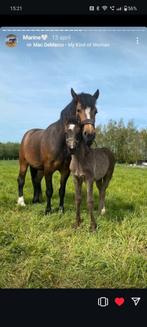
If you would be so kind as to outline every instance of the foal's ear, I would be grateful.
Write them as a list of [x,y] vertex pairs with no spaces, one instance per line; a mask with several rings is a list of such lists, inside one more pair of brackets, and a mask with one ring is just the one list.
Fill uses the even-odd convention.
[[64,129],[65,133],[66,133],[68,129],[67,125],[67,121],[65,121],[64,124]]
[[99,90],[97,88],[97,90],[93,95],[93,96],[97,101],[97,99],[99,96]]
[[78,101],[78,95],[76,93],[73,89],[72,87],[71,89],[71,94],[74,100]]

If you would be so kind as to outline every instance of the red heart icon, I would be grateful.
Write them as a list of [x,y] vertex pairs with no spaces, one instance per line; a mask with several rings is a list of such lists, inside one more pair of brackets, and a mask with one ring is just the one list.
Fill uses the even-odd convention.
[[123,305],[123,304],[125,301],[123,297],[119,298],[120,297],[116,297],[114,301],[115,301],[115,303],[119,306]]

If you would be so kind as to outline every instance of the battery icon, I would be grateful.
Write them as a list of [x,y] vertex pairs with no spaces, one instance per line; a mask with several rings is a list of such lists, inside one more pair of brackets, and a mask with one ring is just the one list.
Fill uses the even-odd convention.
[[99,298],[98,299],[98,306],[105,307],[109,305],[109,299],[105,297],[101,297]]

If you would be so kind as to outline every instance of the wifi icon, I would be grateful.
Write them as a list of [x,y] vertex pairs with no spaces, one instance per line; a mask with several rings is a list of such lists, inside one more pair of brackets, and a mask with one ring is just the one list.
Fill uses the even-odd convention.
[[102,5],[102,8],[105,12],[108,8],[108,6],[104,5],[103,7]]

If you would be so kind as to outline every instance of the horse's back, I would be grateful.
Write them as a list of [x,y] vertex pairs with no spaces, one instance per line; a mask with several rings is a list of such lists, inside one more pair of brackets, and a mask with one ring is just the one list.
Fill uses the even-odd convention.
[[98,148],[94,149],[94,153],[95,169],[95,175],[96,179],[98,179],[103,178],[107,173],[112,174],[114,169],[115,162],[115,158],[113,153],[110,149],[103,147],[105,148]]
[[103,148],[97,149],[101,151],[101,153],[104,153],[109,159],[109,161],[111,161],[115,162],[115,157],[113,153],[110,149],[106,147],[101,147]]

